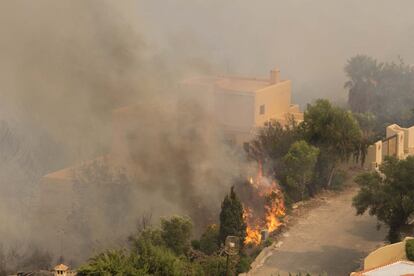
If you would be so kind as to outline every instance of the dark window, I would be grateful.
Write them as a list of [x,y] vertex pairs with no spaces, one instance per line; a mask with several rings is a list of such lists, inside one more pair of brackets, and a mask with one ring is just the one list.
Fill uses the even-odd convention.
[[265,114],[265,105],[261,105],[260,108],[259,114],[261,115]]

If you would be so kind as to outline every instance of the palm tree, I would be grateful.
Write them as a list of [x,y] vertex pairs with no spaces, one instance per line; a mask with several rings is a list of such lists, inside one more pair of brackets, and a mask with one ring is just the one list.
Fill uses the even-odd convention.
[[377,60],[365,55],[358,55],[348,60],[347,64],[344,69],[346,74],[349,79],[343,86],[349,90],[348,103],[353,112],[366,112],[371,111],[371,107],[370,102],[372,102],[372,97],[374,97],[374,89],[378,82],[378,75],[384,63],[378,63]]

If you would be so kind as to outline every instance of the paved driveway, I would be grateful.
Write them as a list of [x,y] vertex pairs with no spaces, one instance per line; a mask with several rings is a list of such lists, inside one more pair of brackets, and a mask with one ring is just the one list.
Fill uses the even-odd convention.
[[295,222],[280,240],[277,248],[271,249],[265,261],[249,274],[259,276],[284,275],[288,272],[306,271],[316,275],[342,276],[358,269],[362,259],[371,251],[380,245],[386,234],[386,229],[376,230],[376,219],[368,215],[360,216],[355,216],[355,211],[351,205],[352,197],[357,193],[357,188],[353,187],[332,198],[327,199],[319,206],[311,210]]

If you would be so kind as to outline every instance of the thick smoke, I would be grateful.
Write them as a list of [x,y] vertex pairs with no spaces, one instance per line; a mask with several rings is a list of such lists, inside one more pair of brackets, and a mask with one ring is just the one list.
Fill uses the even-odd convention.
[[[38,128],[47,129],[58,142],[63,142],[72,148],[68,158],[82,159],[98,149],[95,145],[104,146],[106,142],[101,127],[107,124],[111,109],[127,102],[139,91],[146,91],[145,61],[141,61],[144,51],[144,46],[140,37],[126,24],[110,11],[110,6],[97,1],[71,1],[63,3],[42,0],[31,3],[24,1],[10,1],[2,2],[1,15],[4,23],[1,27],[2,35],[0,39],[2,63],[1,67],[2,103],[7,112],[28,120]],[[87,143],[93,141],[93,146]]]
[[[259,1],[179,0],[123,1],[74,0],[68,1],[40,0],[36,1],[6,0],[0,3],[0,97],[0,234],[4,243],[41,241],[42,248],[61,249],[52,254],[67,253],[69,258],[86,257],[85,248],[96,249],[116,231],[128,232],[137,217],[146,211],[162,215],[181,213],[208,221],[216,215],[222,195],[235,177],[240,176],[238,159],[233,151],[223,143],[210,114],[204,113],[203,104],[181,93],[177,83],[188,76],[199,74],[219,74],[266,75],[270,68],[278,66],[286,77],[293,80],[294,88],[293,96],[302,104],[317,97],[329,97],[340,101],[345,99],[343,67],[346,59],[358,53],[372,55],[382,60],[393,59],[400,54],[409,64],[413,58],[410,31],[413,25],[411,11],[414,6],[412,1],[360,0],[338,1],[325,0]],[[128,158],[132,161],[126,170],[133,178],[121,181],[116,173],[99,182],[95,181],[101,174],[78,181],[74,189],[79,197],[71,198],[70,214],[62,219],[71,225],[57,235],[53,225],[58,222],[44,218],[43,226],[35,225],[39,220],[35,212],[40,197],[41,177],[47,173],[88,160],[100,160],[114,152],[112,110],[135,103],[135,113],[126,146],[128,155],[115,158]],[[113,183],[121,183],[117,193],[105,200],[113,191],[109,186]],[[75,249],[62,252],[67,245],[72,245]],[[97,165],[98,172],[104,170],[106,165]],[[90,183],[86,188],[78,183]]]
[[[2,63],[0,67],[1,90],[0,147],[1,152],[0,209],[1,224],[0,229],[6,248],[13,248],[14,240],[23,241],[51,251],[55,257],[62,255],[76,263],[98,250],[117,245],[132,231],[139,216],[150,211],[156,219],[161,215],[182,214],[191,216],[198,225],[215,221],[222,197],[232,183],[233,177],[239,174],[237,158],[214,127],[211,115],[204,112],[203,103],[181,92],[177,84],[186,75],[207,73],[211,67],[200,57],[187,59],[179,57],[185,52],[176,52],[174,59],[168,59],[160,49],[154,50],[139,27],[122,9],[123,5],[108,1],[75,1],[61,2],[42,0],[37,2],[11,1],[1,3],[0,16],[8,24],[2,24],[0,42]],[[71,165],[74,181],[62,183],[46,182],[42,178],[45,174]],[[118,121],[114,110],[128,105],[133,117]],[[117,135],[123,137],[119,143],[113,141]],[[117,129],[125,123],[126,128]]]

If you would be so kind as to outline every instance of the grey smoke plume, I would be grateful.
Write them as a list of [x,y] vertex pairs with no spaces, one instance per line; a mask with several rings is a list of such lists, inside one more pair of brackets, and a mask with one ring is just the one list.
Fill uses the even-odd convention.
[[[116,108],[136,103],[140,119],[135,122],[137,130],[136,140],[129,148],[136,163],[131,165],[136,177],[131,182],[131,198],[124,207],[125,221],[117,222],[113,216],[106,217],[91,206],[85,213],[90,220],[87,229],[74,228],[66,243],[88,235],[104,240],[114,231],[106,226],[126,225],[126,233],[135,217],[151,209],[163,215],[173,212],[191,213],[194,202],[211,207],[212,215],[219,208],[220,194],[227,190],[232,178],[239,175],[239,160],[214,131],[204,133],[212,122],[210,114],[204,114],[202,106],[192,101],[180,109],[177,99],[187,98],[176,91],[175,84],[186,76],[201,73],[223,73],[264,76],[271,67],[278,66],[286,78],[292,79],[294,86],[293,96],[303,104],[317,97],[329,97],[339,101],[345,99],[343,68],[346,59],[357,53],[371,54],[382,60],[392,59],[401,54],[409,64],[413,59],[411,31],[414,22],[411,13],[414,3],[408,0],[389,1],[383,0],[350,1],[306,0],[221,1],[217,0],[87,1],[78,0],[64,1],[40,0],[36,1],[6,0],[0,3],[0,136],[0,234],[3,240],[42,240],[42,246],[51,247],[66,241],[45,241],[46,232],[34,231],[32,222],[38,219],[31,211],[36,207],[40,177],[48,172],[107,154],[112,148],[111,111]],[[104,205],[120,199],[101,200],[107,194],[95,193],[97,202]],[[74,206],[86,205],[87,200],[74,198]],[[81,239],[79,251],[91,244]],[[80,213],[75,210],[70,219],[75,220]],[[86,192],[93,194],[95,186],[91,185]]]
[[[134,20],[122,13],[123,5],[108,1],[75,1],[61,2],[43,0],[35,2],[13,1],[1,3],[0,16],[6,23],[0,27],[1,60],[0,71],[2,106],[0,130],[0,190],[0,231],[7,247],[17,240],[30,242],[50,251],[55,257],[62,255],[76,263],[90,255],[93,251],[116,245],[134,229],[137,218],[143,213],[152,212],[155,218],[161,215],[184,214],[192,216],[197,224],[211,222],[216,219],[222,196],[228,189],[234,176],[239,175],[237,157],[223,142],[218,132],[213,128],[211,114],[205,114],[201,103],[179,92],[176,84],[184,75],[205,73],[210,67],[203,59],[188,59],[179,57],[184,52],[175,52],[175,60],[171,60],[160,50],[153,50],[142,34],[131,24]],[[127,151],[120,154],[113,145],[112,137],[117,135],[113,122],[113,110],[130,104],[136,114],[129,127]],[[52,171],[74,165],[75,184],[43,183],[42,176]],[[124,168],[101,163],[90,166],[89,160],[99,160],[109,155],[108,159],[129,159],[128,176],[115,172]],[[61,210],[65,200],[67,209]]]

